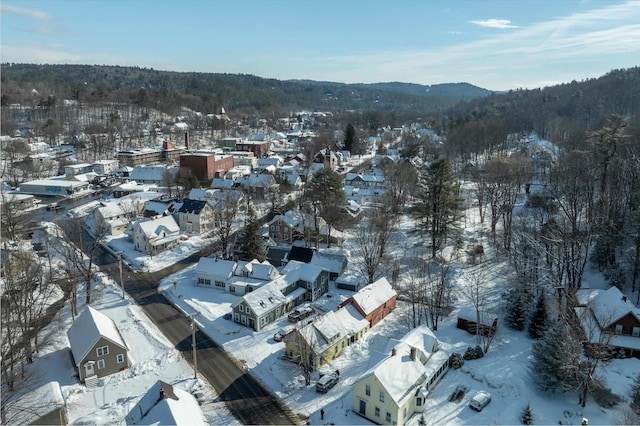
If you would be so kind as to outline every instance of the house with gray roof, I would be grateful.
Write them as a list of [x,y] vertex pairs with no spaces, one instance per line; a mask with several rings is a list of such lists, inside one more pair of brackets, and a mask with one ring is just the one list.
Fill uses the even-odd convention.
[[80,381],[88,385],[96,383],[98,378],[129,368],[128,347],[121,335],[114,321],[89,305],[76,319],[67,332],[75,367],[77,368]]
[[280,276],[243,296],[231,305],[233,313],[233,321],[245,325],[259,331],[267,325],[277,320],[305,301],[314,301],[328,291],[328,272],[320,267],[299,262],[291,261],[282,269]]

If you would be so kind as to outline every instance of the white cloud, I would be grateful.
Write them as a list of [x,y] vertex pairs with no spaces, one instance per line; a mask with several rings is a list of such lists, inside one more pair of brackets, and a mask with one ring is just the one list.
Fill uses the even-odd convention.
[[40,10],[34,9],[28,9],[4,4],[0,6],[0,11],[3,13],[11,13],[26,16],[40,20],[50,20],[51,16],[47,13]]
[[510,20],[500,19],[488,19],[486,20],[477,20],[467,21],[469,22],[482,27],[491,28],[503,29],[514,28],[519,28],[516,25],[512,25]]
[[[293,69],[306,71],[306,78],[350,82],[405,81],[427,84],[451,82],[453,76],[459,81],[465,81],[495,90],[507,88],[511,86],[535,88],[550,81],[567,81],[598,76],[616,68],[636,66],[640,53],[640,1],[631,1],[621,4],[613,5],[556,18],[469,42],[453,43],[446,46],[424,50],[393,49],[341,57],[301,58]],[[304,60],[308,67],[299,64]]]
[[87,55],[82,55],[76,54],[63,50],[63,46],[58,44],[42,45],[25,45],[17,46],[2,44],[0,47],[0,62],[31,63],[62,64],[102,64],[127,65],[123,58],[98,53]]

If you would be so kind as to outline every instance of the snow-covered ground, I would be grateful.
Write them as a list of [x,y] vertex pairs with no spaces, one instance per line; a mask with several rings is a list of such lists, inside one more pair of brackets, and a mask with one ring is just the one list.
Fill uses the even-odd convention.
[[[331,369],[340,369],[340,382],[326,394],[316,393],[313,384],[306,387],[302,373],[294,364],[281,359],[285,344],[274,341],[273,334],[288,323],[286,317],[257,333],[223,317],[237,297],[221,290],[195,286],[192,267],[162,280],[160,290],[185,312],[200,312],[196,319],[201,329],[244,363],[247,369],[271,389],[294,411],[307,416],[312,424],[371,424],[351,410],[353,403],[352,384],[370,367],[388,355],[384,352],[389,338],[397,338],[409,331],[406,319],[408,304],[400,302],[394,312],[371,330],[364,338],[346,349],[345,353],[331,364]],[[518,332],[501,325],[498,333],[485,358],[465,362],[461,370],[450,370],[429,396],[424,415],[429,424],[519,424],[522,410],[528,405],[532,407],[536,424],[580,424],[584,416],[592,424],[624,424],[622,412],[627,403],[602,409],[591,399],[585,408],[579,407],[577,393],[551,394],[540,392],[536,387],[531,366],[533,340],[524,332]],[[624,399],[628,399],[632,380],[640,369],[640,359],[613,360],[601,372],[611,390]],[[509,267],[505,260],[487,255],[489,265],[483,276],[491,311],[501,313],[501,299],[509,274]],[[456,308],[440,324],[435,333],[439,339],[452,345],[462,354],[468,346],[477,346],[476,337],[456,328]],[[352,293],[335,288],[332,283],[330,290],[331,297],[323,296],[316,304],[320,312],[334,310],[338,304]],[[471,398],[480,389],[491,393],[492,401],[480,414],[467,406]],[[408,221],[402,223],[396,238],[408,238],[410,242],[398,242],[397,250],[413,246],[415,242],[407,232],[413,225]],[[460,263],[454,274],[459,287],[478,269]],[[470,210],[466,233],[466,238],[479,240],[477,219]],[[592,288],[607,286],[600,274],[589,271],[585,279]],[[449,397],[458,385],[465,385],[469,390],[459,403],[449,402]],[[457,308],[468,306],[469,301],[460,296]],[[414,416],[409,424],[418,424],[419,416]],[[320,409],[325,411],[324,419],[320,419]],[[350,262],[354,262],[354,253],[350,252]]]
[[[236,420],[230,415],[223,402],[216,401],[217,394],[206,382],[194,379],[192,367],[155,326],[138,305],[129,299],[123,299],[118,285],[101,273],[94,286],[91,306],[114,320],[130,350],[131,367],[124,371],[102,378],[95,389],[89,389],[79,382],[72,363],[66,331],[72,323],[69,303],[60,311],[56,319],[42,334],[52,338],[35,357],[33,364],[27,366],[31,374],[27,391],[55,380],[60,384],[67,406],[69,424],[124,424],[124,419],[128,412],[157,380],[162,380],[198,396],[207,421],[211,424],[237,424]],[[79,313],[84,309],[84,294],[79,294]]]

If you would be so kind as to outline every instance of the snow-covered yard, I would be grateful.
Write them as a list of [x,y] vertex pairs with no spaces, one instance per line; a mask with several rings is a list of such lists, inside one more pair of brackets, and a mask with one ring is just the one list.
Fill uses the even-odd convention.
[[[131,367],[121,372],[101,378],[96,388],[89,389],[79,382],[73,366],[66,331],[72,323],[69,302],[60,312],[54,321],[42,335],[51,335],[51,340],[34,358],[33,364],[27,366],[31,379],[25,392],[55,380],[60,384],[67,407],[69,424],[124,424],[124,419],[128,412],[157,380],[163,380],[191,393],[198,394],[203,411],[209,424],[232,424],[236,423],[222,402],[216,402],[216,392],[205,382],[193,379],[193,369],[182,356],[154,325],[141,308],[129,299],[123,299],[118,285],[101,273],[94,288],[91,306],[113,319],[130,350]],[[79,301],[84,302],[84,295],[79,295]],[[85,309],[80,302],[79,311]]]
[[[389,354],[384,353],[389,338],[398,338],[409,331],[407,319],[408,303],[399,302],[394,312],[371,330],[365,337],[347,348],[341,357],[333,361],[330,368],[340,370],[340,382],[326,394],[316,393],[314,386],[316,374],[311,386],[305,386],[302,371],[293,364],[282,359],[285,343],[274,341],[273,334],[289,323],[285,317],[258,333],[223,317],[237,297],[218,289],[195,286],[193,267],[166,278],[160,285],[161,291],[185,312],[200,312],[196,319],[201,329],[244,363],[247,369],[269,387],[293,410],[309,417],[311,424],[371,424],[353,411],[353,383],[366,371]],[[533,409],[535,424],[580,424],[584,416],[592,424],[624,424],[623,410],[627,403],[603,409],[591,399],[584,409],[579,405],[577,393],[549,394],[537,390],[531,365],[533,340],[524,332],[518,332],[501,325],[486,357],[466,362],[460,370],[450,370],[428,397],[424,416],[428,424],[520,424],[522,410],[528,405]],[[483,274],[489,309],[502,317],[502,296],[509,274],[507,260],[487,259],[488,268]],[[626,401],[634,375],[640,370],[640,360],[636,359],[614,360],[604,368],[603,375],[609,387]],[[435,334],[442,341],[453,345],[462,355],[468,347],[477,345],[476,337],[456,327],[456,315],[459,309],[471,303],[460,294],[456,307],[440,324]],[[320,312],[335,310],[338,304],[352,293],[338,289],[331,283],[330,297],[324,296],[315,304]],[[492,401],[481,413],[470,409],[467,403],[479,389],[492,394]],[[454,274],[457,287],[472,280],[477,268],[459,263]],[[460,402],[449,402],[449,397],[459,384],[469,389]],[[593,287],[606,285],[599,273],[588,273],[585,279]],[[479,240],[474,222],[469,220],[466,238]],[[406,233],[412,223],[403,223],[397,238],[417,238]],[[418,424],[420,417],[414,415],[409,424]],[[353,263],[355,254],[351,251],[349,260]],[[321,408],[325,412],[324,419],[319,418]],[[406,248],[413,244],[397,244]]]

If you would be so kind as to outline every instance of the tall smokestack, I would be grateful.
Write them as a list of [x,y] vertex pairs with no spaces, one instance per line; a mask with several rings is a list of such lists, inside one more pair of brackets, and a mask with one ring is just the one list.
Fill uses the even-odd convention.
[[190,151],[190,146],[189,133],[187,130],[185,133],[185,147],[187,151]]

